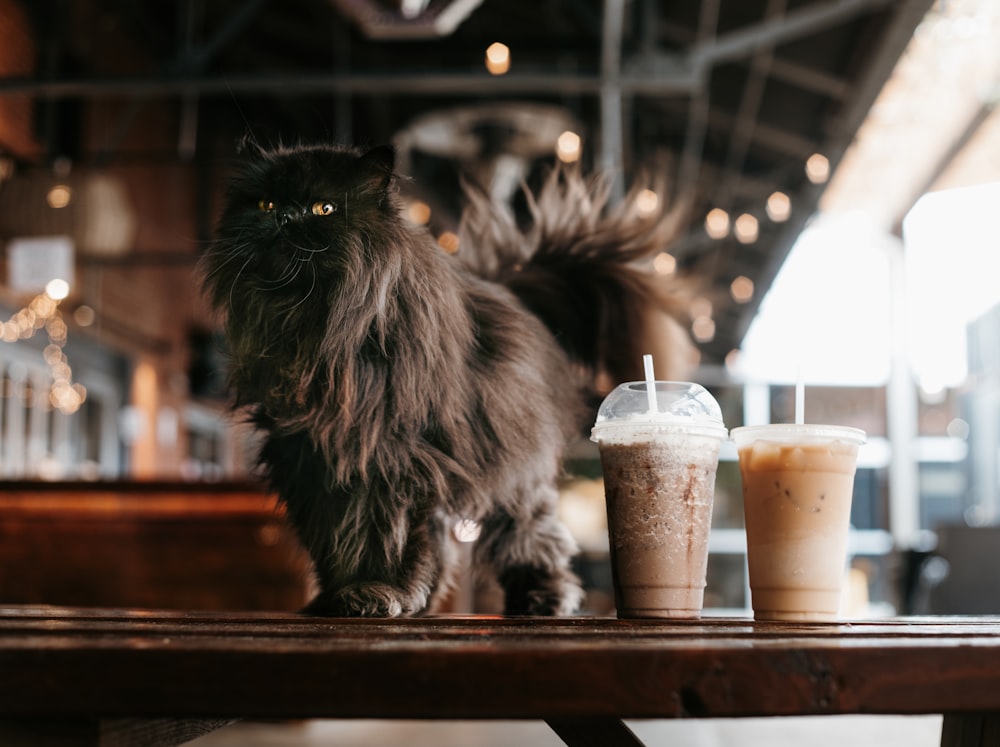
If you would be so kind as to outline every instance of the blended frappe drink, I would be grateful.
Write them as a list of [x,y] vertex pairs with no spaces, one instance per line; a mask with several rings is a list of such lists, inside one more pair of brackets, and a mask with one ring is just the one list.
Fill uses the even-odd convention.
[[720,446],[726,435],[718,405],[708,392],[696,384],[681,382],[655,382],[656,412],[650,410],[644,381],[620,385],[603,403],[591,437],[599,444],[604,480],[616,608],[619,617],[676,617],[695,618],[701,615],[706,580],[709,535]]
[[859,447],[866,439],[862,430],[836,426],[777,424],[733,429],[732,435],[737,447],[743,490],[751,596],[755,619],[802,621],[837,620],[845,571],[847,542],[854,480]]

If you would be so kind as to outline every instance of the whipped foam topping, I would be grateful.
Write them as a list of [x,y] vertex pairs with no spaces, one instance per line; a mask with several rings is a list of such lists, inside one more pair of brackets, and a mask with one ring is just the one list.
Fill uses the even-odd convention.
[[691,435],[709,436],[723,440],[728,440],[728,432],[724,425],[716,419],[708,416],[680,416],[669,413],[634,413],[614,419],[603,419],[599,417],[591,432],[591,440],[598,442],[603,441],[613,441],[617,443],[640,442],[669,433]]

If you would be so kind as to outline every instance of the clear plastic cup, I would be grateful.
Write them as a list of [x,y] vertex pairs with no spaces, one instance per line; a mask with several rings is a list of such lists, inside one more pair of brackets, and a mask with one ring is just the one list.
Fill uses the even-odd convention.
[[654,381],[655,410],[651,410],[646,381],[621,384],[602,402],[591,437],[599,446],[604,478],[615,602],[619,617],[698,618],[701,613],[706,582],[708,547],[716,474],[721,444],[728,436],[718,403],[705,388],[690,382]]
[[730,432],[737,448],[742,481],[751,597],[755,620],[834,621],[838,618],[846,563],[846,552],[854,479],[859,448],[865,440],[865,431],[844,426],[787,424],[736,427]]

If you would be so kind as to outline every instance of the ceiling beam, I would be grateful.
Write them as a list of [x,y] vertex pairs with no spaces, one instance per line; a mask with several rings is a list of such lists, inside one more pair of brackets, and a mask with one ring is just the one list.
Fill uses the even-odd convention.
[[[137,96],[142,97],[167,97],[192,92],[202,95],[224,95],[243,93],[321,94],[325,93],[419,95],[534,93],[563,94],[599,94],[603,83],[600,75],[582,73],[524,71],[498,76],[477,72],[443,73],[328,73],[324,72],[242,76],[159,75],[130,77],[50,80],[22,77],[0,77],[0,95],[26,94],[45,99]],[[689,93],[692,84],[686,75],[667,75],[655,80],[623,74],[620,82],[624,93],[653,92],[663,95]]]
[[[759,118],[761,104],[774,57],[774,47],[768,47],[757,50],[751,58],[747,78],[741,93],[741,98],[735,122],[730,135],[718,203],[722,207],[729,207],[730,193],[730,176],[743,173],[751,140]],[[767,0],[765,12],[765,21],[781,18],[786,11],[787,0]]]
[[[679,81],[686,81],[692,87],[701,84],[712,67],[737,59],[747,58],[768,49],[772,50],[779,45],[816,34],[891,4],[894,0],[829,0],[770,17],[761,21],[724,34],[698,37],[686,52],[669,52],[661,50],[646,50],[636,55],[629,63],[629,70],[639,85],[646,84],[653,86],[660,76],[669,76]],[[830,81],[814,78],[808,79],[811,85],[828,85]],[[637,92],[646,93],[641,87]],[[787,68],[785,74],[793,74]]]
[[[683,146],[681,152],[677,181],[679,195],[695,195],[703,160],[704,143],[708,125],[709,100],[707,87],[700,80],[692,95],[688,113]],[[696,44],[704,44],[717,33],[717,29],[721,0],[705,0],[701,4],[696,40]]]
[[[836,118],[828,129],[823,151],[829,160],[832,169],[836,168],[850,143],[913,36],[914,31],[932,5],[934,0],[905,0],[892,4],[893,16],[880,44],[874,46],[878,50],[873,60],[866,66],[865,73],[854,87],[854,95],[848,107]],[[772,253],[758,275],[757,282],[759,288],[769,288],[792,248],[812,215],[793,211],[792,218],[774,244]],[[732,339],[738,343],[742,340],[763,299],[763,293],[755,295],[733,330]],[[792,196],[802,204],[817,205],[826,185],[809,185],[804,187],[800,195]]]
[[762,49],[775,47],[781,44],[812,35],[846,22],[859,15],[873,11],[890,4],[894,0],[830,0],[809,5],[777,17],[766,19],[720,36],[711,41],[697,44],[688,54],[695,66],[702,64],[714,65],[734,59],[744,58]]
[[[173,70],[149,77],[42,80],[31,78],[0,78],[0,95],[29,94],[43,99],[128,96],[142,97],[247,93],[282,93],[395,94],[400,95],[508,93],[599,94],[607,87],[603,58],[601,74],[557,73],[526,71],[493,77],[482,73],[393,74],[353,73],[304,73],[268,76],[238,76],[212,77],[195,74],[190,62],[199,65],[219,51],[259,8],[260,0],[248,3],[216,37]],[[619,81],[622,95],[691,95],[704,83],[708,67],[817,32],[887,4],[891,0],[833,0],[807,6],[776,19],[766,20],[717,37],[714,33],[699,37],[688,52],[680,54],[657,51],[642,53],[621,65]],[[799,70],[798,78],[814,86],[833,87],[833,82],[814,75],[810,77]],[[789,67],[783,68],[786,75],[795,75]]]
[[832,75],[824,71],[810,68],[777,57],[772,60],[770,74],[774,78],[804,90],[824,95],[836,99],[845,99],[851,91],[850,83],[839,76]]
[[601,59],[600,124],[600,168],[612,178],[610,196],[613,202],[619,201],[624,194],[624,176],[620,165],[624,162],[623,117],[623,99],[621,81],[621,63],[625,0],[604,0],[604,18],[602,26]]
[[[814,140],[778,126],[764,124],[757,122],[754,127],[750,142],[773,152],[804,160],[818,150],[819,144]],[[708,107],[706,110],[707,124],[710,129],[726,132],[731,131],[736,121],[736,115],[718,107]],[[681,116],[683,110],[680,104],[669,101],[658,102],[658,106],[662,111],[671,113],[675,116]]]
[[[750,136],[750,142],[772,151],[804,160],[817,151],[820,146],[815,140],[776,126],[764,124],[756,121]],[[716,107],[712,107],[709,112],[708,122],[711,128],[729,132],[736,126],[737,117]]]

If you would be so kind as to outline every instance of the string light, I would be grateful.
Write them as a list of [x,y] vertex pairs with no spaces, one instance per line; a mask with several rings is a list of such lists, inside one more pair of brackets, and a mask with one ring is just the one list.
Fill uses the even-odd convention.
[[709,237],[713,239],[722,239],[728,236],[730,228],[730,216],[726,211],[720,208],[714,208],[707,213],[705,220],[705,230]]
[[752,215],[748,213],[744,213],[738,217],[734,224],[734,234],[737,240],[743,244],[749,244],[753,243],[757,240],[759,233],[759,224],[757,219]]
[[96,313],[92,307],[85,305],[80,305],[74,310],[73,315],[74,322],[81,327],[88,327],[94,324],[96,317]]
[[692,320],[691,330],[694,338],[697,342],[706,343],[714,339],[716,331],[716,324],[712,317],[714,309],[711,300],[705,297],[697,297],[692,300],[689,310]]
[[61,209],[67,207],[70,203],[72,199],[72,189],[67,185],[61,183],[50,188],[46,195],[46,200],[49,206],[55,209]]
[[450,231],[445,231],[438,236],[437,242],[446,252],[453,254],[457,252],[459,247],[459,237],[454,233]]
[[699,316],[694,319],[692,323],[692,333],[696,341],[702,343],[710,342],[714,339],[716,331],[716,325],[713,319],[708,316]]
[[503,75],[509,71],[511,62],[510,55],[510,50],[508,46],[499,42],[493,42],[487,49],[485,55],[485,63],[488,71],[494,75]]
[[581,138],[577,133],[567,130],[560,134],[557,139],[556,148],[556,155],[563,163],[570,163],[578,161],[581,154]]
[[829,162],[827,158],[821,154],[817,153],[810,156],[807,160],[805,168],[807,177],[812,184],[823,184],[829,179],[830,171]]
[[673,275],[676,270],[677,262],[674,256],[666,252],[661,252],[654,257],[653,262],[653,266],[654,270],[658,275],[665,276]]
[[769,218],[776,223],[786,222],[789,218],[791,213],[791,201],[787,194],[777,191],[769,195],[766,205],[766,211]]
[[44,295],[56,302],[64,300],[69,295],[70,287],[68,282],[60,278],[54,278],[47,283],[45,287],[45,293]]
[[730,292],[734,302],[742,304],[747,303],[753,298],[754,292],[754,281],[748,277],[742,275],[735,278],[730,285]]
[[69,295],[69,285],[65,280],[55,279],[47,284],[45,292],[36,296],[24,307],[11,316],[9,320],[0,324],[0,341],[10,343],[30,339],[37,332],[44,329],[50,342],[43,351],[43,358],[49,367],[52,378],[48,399],[51,406],[65,414],[71,414],[77,411],[86,399],[86,389],[81,384],[72,382],[72,371],[63,349],[67,340],[68,329],[59,309],[59,303]]
[[407,216],[410,222],[417,226],[425,225],[430,221],[431,213],[431,208],[427,203],[420,200],[415,200],[407,206]]
[[642,190],[637,196],[636,201],[636,207],[640,217],[649,217],[655,213],[659,205],[659,197],[655,191],[647,188]]

